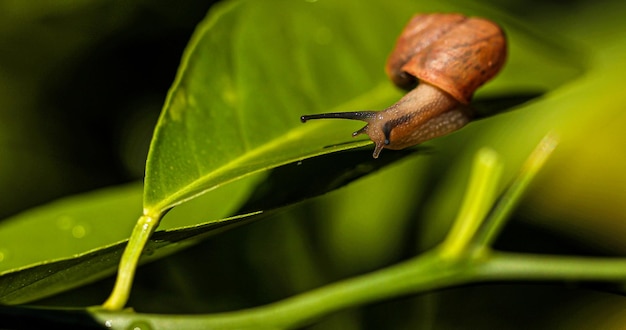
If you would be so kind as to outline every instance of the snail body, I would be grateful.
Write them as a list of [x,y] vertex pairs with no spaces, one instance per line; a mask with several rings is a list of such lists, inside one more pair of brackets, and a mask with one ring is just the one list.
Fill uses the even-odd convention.
[[459,14],[427,14],[414,16],[407,25],[398,39],[395,47],[387,61],[386,72],[394,84],[409,91],[395,104],[382,111],[364,111],[329,113],[302,116],[301,120],[305,122],[311,119],[340,118],[365,121],[367,125],[351,135],[367,134],[376,145],[373,155],[376,159],[383,148],[398,150],[456,131],[471,121],[472,113],[469,105],[475,90],[495,76],[503,66],[506,58],[506,38],[501,28],[491,21],[480,18],[469,18]]

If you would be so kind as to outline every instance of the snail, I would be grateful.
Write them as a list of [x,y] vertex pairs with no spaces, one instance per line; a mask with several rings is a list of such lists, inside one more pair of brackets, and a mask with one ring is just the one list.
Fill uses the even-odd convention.
[[367,122],[366,126],[353,133],[353,137],[365,132],[376,145],[372,157],[377,158],[383,148],[397,150],[412,146],[434,138],[448,134],[466,125],[472,118],[472,110],[469,105],[475,90],[495,76],[501,70],[506,58],[506,40],[503,30],[493,22],[482,18],[468,17],[458,14],[420,14],[413,16],[398,38],[394,49],[386,61],[386,73],[395,85],[409,91],[396,103],[382,111],[367,111],[341,112],[307,115],[301,116],[301,121],[330,118],[361,120]]

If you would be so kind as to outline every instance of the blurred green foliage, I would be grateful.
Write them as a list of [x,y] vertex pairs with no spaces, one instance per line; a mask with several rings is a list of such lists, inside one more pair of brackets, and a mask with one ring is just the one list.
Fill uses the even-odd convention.
[[210,6],[211,1],[184,1],[174,4],[164,1],[75,1],[29,2],[2,0],[0,6],[0,194],[2,201],[0,216],[6,216],[60,196],[142,178],[149,140],[166,92],[172,81],[183,49],[195,26]]
[[[456,134],[428,143],[428,152],[410,157],[343,189],[306,202],[257,223],[225,233],[181,253],[140,268],[130,303],[136,310],[163,313],[224,311],[267,303],[343,278],[389,265],[439,242],[447,231],[461,199],[471,157],[481,146],[491,146],[505,158],[505,177],[510,178],[545,131],[556,131],[562,142],[496,245],[502,249],[543,253],[623,255],[626,214],[626,156],[623,145],[626,140],[626,97],[621,82],[626,70],[626,27],[621,16],[626,7],[621,1],[511,1],[448,5],[398,1],[359,9],[369,14],[374,7],[405,19],[392,22],[372,38],[392,46],[395,34],[414,11],[452,10],[489,17],[503,24],[511,40],[510,59],[504,72],[476,96],[481,97],[541,90],[545,95],[508,112],[475,122]],[[184,47],[210,3],[198,1],[169,2],[75,1],[45,3],[0,1],[0,215],[7,216],[62,195],[141,178],[150,135]],[[325,328],[460,328],[549,328],[600,325],[607,327],[623,324],[619,317],[626,302],[614,295],[581,287],[500,284],[460,288],[368,306],[334,315],[314,327]],[[338,42],[346,47],[345,62],[357,51],[363,52],[363,72],[342,72],[339,77],[289,77],[302,86],[302,96],[318,102],[312,109],[319,112],[343,99],[356,97],[370,85],[385,81],[381,65],[389,49],[370,48],[362,35]],[[36,303],[57,306],[98,304],[104,300],[112,284],[110,279]],[[344,13],[345,24],[384,25],[385,15],[376,16],[377,23]],[[112,221],[116,235],[130,230],[134,217]],[[327,80],[338,84],[317,95],[307,84]],[[353,126],[338,123],[329,134],[348,138]],[[315,64],[321,65],[339,55],[330,51]],[[264,40],[255,40],[251,31],[240,40],[262,44]],[[306,61],[312,54],[295,53],[295,61]],[[30,238],[48,234],[44,226]],[[137,214],[141,211],[136,199],[131,203]],[[310,109],[290,109],[296,115]],[[369,68],[369,63],[381,63],[379,68]],[[317,67],[310,72],[326,73]],[[201,216],[191,221],[209,220]]]

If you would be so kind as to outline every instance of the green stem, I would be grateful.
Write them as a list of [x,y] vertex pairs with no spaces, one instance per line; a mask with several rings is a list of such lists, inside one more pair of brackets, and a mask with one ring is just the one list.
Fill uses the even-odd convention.
[[514,210],[530,183],[549,158],[558,143],[557,136],[551,133],[543,138],[525,162],[519,174],[515,179],[508,187],[504,193],[499,199],[491,212],[483,222],[474,239],[474,243],[480,247],[489,247],[500,233],[510,215]]
[[472,242],[476,232],[481,225],[492,205],[497,192],[497,187],[502,171],[502,164],[497,153],[491,149],[483,148],[476,155],[470,177],[470,181],[466,191],[462,205],[451,230],[442,245],[442,256],[449,258],[458,258],[463,251],[467,251],[468,245]]
[[540,281],[601,281],[626,282],[626,258],[610,257],[586,257],[555,255],[547,255],[525,254],[502,252],[491,252],[486,262],[476,265],[475,274],[480,281],[493,280],[504,281],[509,280]]
[[139,260],[144,248],[148,241],[151,235],[159,224],[160,216],[152,216],[144,214],[138,220],[132,232],[128,243],[123,253],[118,270],[117,277],[112,293],[107,300],[103,303],[102,308],[109,310],[119,310],[124,307],[128,299]]
[[418,257],[378,271],[336,283],[267,305],[239,311],[214,314],[196,315],[154,315],[123,312],[112,313],[100,310],[92,310],[94,317],[111,329],[127,329],[134,325],[141,324],[149,328],[168,329],[275,329],[294,328],[309,324],[318,318],[343,309],[399,296],[425,292],[462,284],[505,280],[542,281],[554,280],[565,281],[626,281],[626,258],[597,258],[522,254],[486,251],[482,255],[464,254],[461,259],[451,260],[442,258],[439,248]]
[[452,266],[441,259],[438,253],[424,253],[418,257],[375,272],[351,279],[339,282],[264,306],[239,311],[215,314],[190,316],[154,315],[141,315],[129,313],[108,313],[96,310],[96,317],[114,329],[124,329],[129,326],[136,320],[150,320],[161,329],[251,329],[294,328],[310,323],[317,318],[339,310],[369,302],[455,285],[466,279],[462,272],[464,268]]
[[[602,259],[527,255],[491,252],[487,244],[493,240],[528,184],[544,163],[556,144],[554,136],[547,136],[530,157],[520,175],[508,189],[486,222],[484,220],[494,200],[502,168],[498,155],[490,149],[481,149],[476,158],[463,204],[449,235],[440,247],[410,260],[363,276],[339,282],[268,305],[239,311],[215,314],[190,316],[162,315],[145,315],[130,313],[114,313],[93,309],[94,316],[106,324],[108,328],[125,329],[136,323],[157,325],[161,329],[250,329],[291,328],[304,325],[319,317],[345,308],[399,296],[417,293],[472,282],[518,279],[523,280],[591,279],[622,280],[626,278],[626,262],[622,259]],[[150,236],[158,224],[158,218],[144,215],[138,221],[122,259],[115,288],[103,308],[110,310],[118,310],[125,306],[140,255]],[[475,253],[476,242],[482,253]]]

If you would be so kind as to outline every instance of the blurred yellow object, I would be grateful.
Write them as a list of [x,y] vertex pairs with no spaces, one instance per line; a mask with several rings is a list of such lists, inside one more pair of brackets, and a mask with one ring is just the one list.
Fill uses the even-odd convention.
[[[626,141],[626,111],[617,108],[613,113],[614,117],[595,122],[591,121],[571,128],[581,133],[571,136],[569,143],[563,143],[543,171],[526,199],[525,215],[530,223],[558,230],[597,247],[621,254],[626,252],[626,243],[624,239],[626,232],[626,149],[624,145]],[[626,103],[620,102],[617,107],[623,108]],[[592,137],[582,133],[593,131]]]

